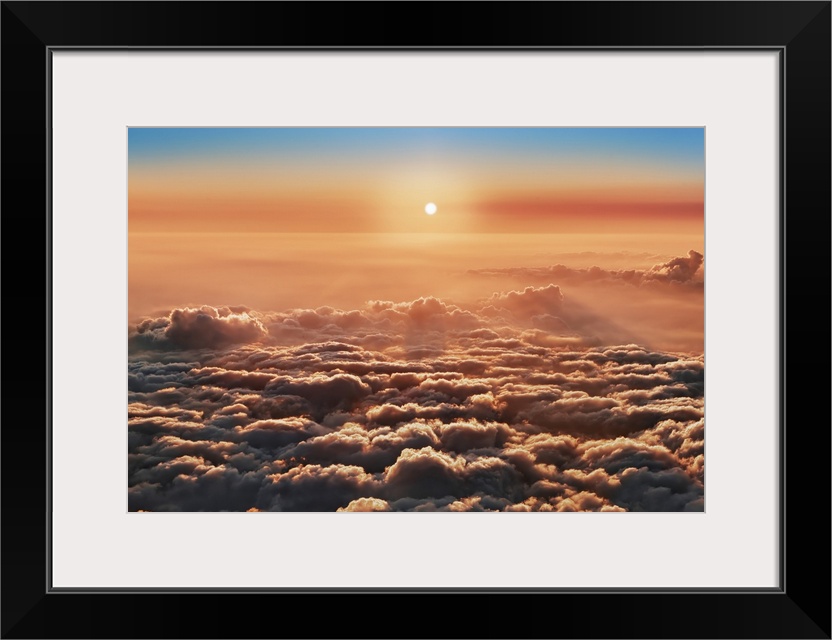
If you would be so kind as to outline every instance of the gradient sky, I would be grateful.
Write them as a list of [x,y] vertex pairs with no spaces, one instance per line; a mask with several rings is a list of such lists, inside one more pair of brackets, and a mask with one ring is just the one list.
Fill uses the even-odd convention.
[[[260,310],[331,307],[359,310],[369,300],[407,301],[429,296],[469,303],[501,291],[549,283],[526,279],[525,269],[563,264],[573,268],[644,270],[704,248],[704,130],[700,128],[269,128],[129,128],[129,319],[187,306],[241,305]],[[613,332],[608,339],[635,340],[647,345],[698,351],[702,343],[702,287],[685,289],[611,286],[583,277],[580,283],[551,281],[565,287],[570,301],[639,331]],[[439,206],[435,216],[424,214],[428,201]],[[484,278],[478,271],[496,269],[502,270]]]
[[[214,128],[130,128],[129,133],[129,207],[131,232],[284,232],[581,233],[600,231],[648,232],[701,232],[704,216],[704,129],[696,128]],[[434,218],[423,215],[424,204],[433,201],[440,209]]]

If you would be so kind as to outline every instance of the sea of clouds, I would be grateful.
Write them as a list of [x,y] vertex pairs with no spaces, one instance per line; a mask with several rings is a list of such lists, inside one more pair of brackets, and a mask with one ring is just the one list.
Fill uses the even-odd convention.
[[[567,287],[602,281],[618,287],[650,287],[669,297],[702,287],[702,254],[694,252],[644,270],[573,269],[561,266],[511,271],[532,285],[463,303],[427,297],[405,302],[370,300],[361,309],[343,310],[330,307],[264,312],[238,306],[178,308],[130,327],[128,434],[129,510],[157,511],[702,511],[704,507],[704,353],[673,352],[601,341],[593,331],[600,319],[587,322],[587,308],[572,308]],[[474,274],[485,279],[506,269]]]

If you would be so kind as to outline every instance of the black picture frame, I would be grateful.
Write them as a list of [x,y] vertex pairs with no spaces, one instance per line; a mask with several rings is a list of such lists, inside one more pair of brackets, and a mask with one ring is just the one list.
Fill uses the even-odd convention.
[[[830,282],[830,2],[659,2],[439,3],[107,2],[2,2],[2,150],[3,274],[2,428],[0,432],[2,511],[0,632],[3,638],[426,637],[721,638],[830,638],[830,422],[829,418]],[[269,592],[208,590],[204,592],[57,592],[49,587],[50,466],[48,442],[50,387],[61,383],[50,378],[50,199],[49,94],[51,50],[67,48],[210,48],[451,49],[600,48],[618,50],[685,48],[704,50],[765,49],[779,52],[781,76],[781,347],[781,545],[779,588],[768,590],[697,590],[455,591],[439,590]],[[379,625],[378,611],[387,608],[398,626]],[[454,626],[444,626],[436,611],[454,611]],[[320,615],[305,618],[302,605],[320,609]],[[125,552],[154,554],[152,544]],[[802,435],[812,431],[808,447]]]

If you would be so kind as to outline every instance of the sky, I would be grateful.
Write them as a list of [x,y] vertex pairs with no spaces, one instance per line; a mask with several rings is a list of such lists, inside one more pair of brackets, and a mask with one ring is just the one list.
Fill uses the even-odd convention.
[[[192,231],[220,232],[553,233],[595,232],[602,222],[608,231],[643,232],[701,230],[704,194],[704,130],[700,128],[606,129],[566,128],[384,128],[162,129],[130,128],[129,133],[129,203],[131,232]],[[441,216],[421,216],[425,203],[436,202]]]
[[704,129],[411,128],[129,129],[128,151],[128,509],[132,511],[704,511]]
[[[468,272],[480,269],[533,267],[574,261],[581,251],[595,256],[582,267],[645,268],[693,250],[704,252],[704,130],[700,128],[595,129],[591,128],[130,128],[129,133],[129,218],[130,320],[167,308],[194,304],[239,305],[270,309],[328,305],[355,307],[379,296],[402,300],[431,295],[461,299],[489,295],[491,283]],[[632,252],[629,264],[610,254]],[[437,205],[435,216],[424,213],[428,202]],[[501,286],[519,284],[502,278]]]

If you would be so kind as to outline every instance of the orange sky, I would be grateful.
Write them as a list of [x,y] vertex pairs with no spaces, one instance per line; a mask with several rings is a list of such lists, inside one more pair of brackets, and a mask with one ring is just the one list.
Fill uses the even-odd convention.
[[[704,135],[702,130],[377,130],[230,130],[130,129],[129,170],[129,319],[187,305],[241,305],[267,310],[328,305],[356,309],[369,300],[405,301],[429,295],[467,302],[525,284],[518,277],[486,278],[469,273],[475,270],[550,266],[645,269],[693,250],[704,253]],[[598,313],[619,317],[646,341],[694,348],[703,342],[703,294],[655,291],[572,283],[563,293]],[[424,214],[427,202],[437,203],[436,216]]]
[[[130,129],[129,218],[131,232],[194,231],[238,232],[531,233],[583,233],[597,231],[599,224],[622,232],[699,231],[704,217],[704,137],[701,129],[530,129],[292,129],[288,130]],[[422,214],[426,202],[436,202],[440,212],[430,219]]]

